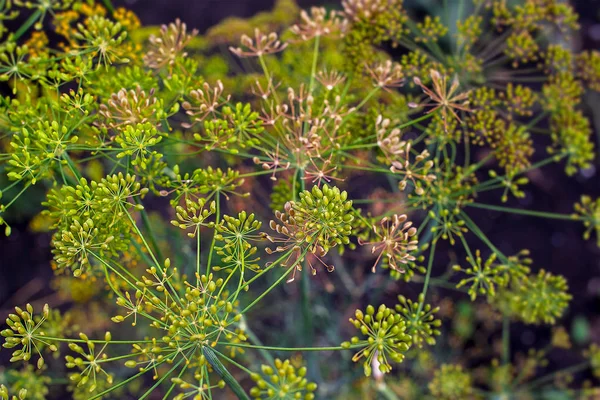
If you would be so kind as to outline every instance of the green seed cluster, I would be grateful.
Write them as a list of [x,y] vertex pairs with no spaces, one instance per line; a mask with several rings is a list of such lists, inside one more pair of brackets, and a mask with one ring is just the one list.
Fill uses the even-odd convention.
[[40,350],[46,347],[53,352],[57,351],[57,347],[53,344],[47,344],[44,340],[44,322],[49,315],[50,310],[47,304],[43,307],[42,317],[35,317],[33,307],[28,303],[25,310],[15,306],[15,313],[11,313],[6,320],[8,328],[0,332],[5,339],[2,347],[10,349],[20,347],[12,353],[11,362],[15,362],[20,360],[29,361],[34,350],[39,357],[37,361],[37,366],[40,370],[44,365],[44,359]]
[[186,234],[193,239],[199,232],[201,226],[212,226],[214,223],[206,222],[208,218],[216,212],[216,205],[215,200],[211,202],[208,208],[205,208],[207,201],[205,198],[200,198],[195,202],[189,199],[185,199],[185,208],[181,206],[176,206],[175,209],[177,220],[172,220],[171,224],[185,230],[192,228],[195,230]]
[[113,376],[102,369],[108,357],[105,350],[112,339],[110,332],[106,332],[104,336],[104,342],[100,349],[96,349],[96,343],[89,340],[86,334],[80,333],[80,339],[86,344],[87,350],[77,343],[71,342],[68,346],[71,351],[77,354],[75,357],[70,355],[65,356],[66,364],[66,368],[77,368],[81,372],[76,372],[69,375],[70,380],[78,387],[83,387],[90,393],[94,392],[98,386],[98,381],[104,381],[106,385],[110,386],[113,382]]
[[250,395],[256,399],[283,400],[311,400],[315,398],[316,384],[307,380],[306,375],[307,371],[306,367],[297,368],[288,360],[275,359],[274,366],[262,365],[261,370],[262,374],[254,373],[250,375],[251,379],[255,382],[255,386],[250,389]]
[[422,348],[424,343],[430,346],[435,345],[436,341],[435,337],[440,335],[441,331],[438,329],[442,324],[441,320],[435,318],[435,314],[441,309],[438,307],[433,308],[430,304],[424,304],[424,296],[421,294],[416,302],[413,301],[401,295],[397,297],[399,302],[395,307],[396,312],[402,316],[406,324],[407,330],[407,334],[411,336],[413,345]]
[[[0,399],[5,400],[45,400],[50,392],[51,377],[40,374],[31,364],[27,364],[22,370],[12,369],[4,372],[4,376],[7,386],[0,385]],[[15,393],[16,395],[11,395],[8,393]]]
[[357,362],[364,357],[363,366],[365,375],[370,376],[375,365],[380,373],[389,373],[392,368],[388,360],[389,359],[397,363],[402,363],[413,339],[407,332],[407,324],[402,316],[384,305],[380,305],[377,310],[370,304],[364,312],[356,309],[355,319],[349,318],[352,324],[367,339],[362,339],[357,336],[351,338],[350,342],[342,342],[342,348],[362,348],[353,357],[353,361]]
[[340,245],[348,245],[350,242],[349,238],[352,233],[352,227],[351,223],[354,219],[352,208],[352,201],[347,200],[347,192],[341,191],[336,187],[331,187],[325,184],[322,189],[314,185],[311,191],[306,190],[300,193],[298,202],[290,202],[289,216],[294,219],[295,223],[305,235],[304,239],[315,252],[321,247],[326,254],[333,247]]
[[[242,210],[236,218],[225,214],[222,221],[216,228],[216,240],[224,244],[215,247],[217,254],[222,256],[222,262],[225,268],[241,268],[242,274],[246,268],[258,273],[262,268],[258,262],[260,259],[257,255],[258,251],[257,247],[251,243],[259,240],[263,237],[257,233],[263,224],[255,218],[255,214],[249,214]],[[222,267],[217,267],[219,271]]]
[[540,324],[542,323],[551,324],[555,323],[556,319],[562,317],[572,297],[568,292],[568,287],[566,279],[562,276],[552,274],[542,269],[537,274],[522,280],[518,286],[518,288],[510,300],[512,309],[524,322],[532,324]]
[[473,380],[470,374],[464,371],[462,366],[450,364],[443,364],[439,369],[435,371],[433,379],[428,386],[431,393],[436,399],[445,400],[456,400],[472,398],[473,392]]
[[[44,214],[50,218],[57,231],[53,236],[53,249],[54,259],[59,270],[71,269],[76,277],[80,277],[93,264],[89,261],[99,256],[109,258],[128,248],[132,227],[125,216],[130,208],[141,210],[143,206],[136,203],[135,198],[144,196],[148,191],[131,175],[119,174],[107,176],[99,182],[88,182],[85,178],[81,178],[76,186],[65,185],[58,189],[52,189],[48,194]],[[120,240],[113,240],[116,236]]]
[[586,240],[590,238],[592,231],[595,231],[597,240],[597,244],[600,248],[600,198],[593,199],[589,196],[585,195],[581,197],[580,202],[576,203],[574,207],[576,213],[574,217],[581,218],[586,229],[584,233],[584,237]]

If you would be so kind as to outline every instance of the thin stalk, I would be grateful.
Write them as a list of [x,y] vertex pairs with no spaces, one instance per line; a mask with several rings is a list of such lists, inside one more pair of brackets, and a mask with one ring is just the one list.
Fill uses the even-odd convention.
[[502,352],[503,361],[503,365],[508,365],[510,362],[510,321],[509,317],[505,315],[503,317],[502,336],[503,354]]
[[553,213],[531,210],[513,208],[494,205],[489,204],[475,203],[468,203],[465,205],[472,207],[507,213],[517,214],[535,217],[554,219],[574,221],[581,220],[578,216],[567,214],[563,214]]
[[82,177],[78,170],[77,169],[74,163],[66,151],[62,155],[63,159],[65,159],[69,168],[74,175],[77,179],[78,180]]
[[437,245],[437,241],[435,238],[432,242],[429,257],[426,275],[424,284],[422,292],[423,298],[423,302],[419,302],[419,305],[417,310],[416,315],[419,315],[422,310],[425,298],[428,290],[430,279],[435,253],[436,243]]
[[[290,249],[275,261],[262,271],[249,280],[243,285],[239,288],[240,291],[245,289],[247,287],[261,276],[273,268],[291,255],[293,251],[294,250]],[[238,294],[237,293],[231,294],[228,299],[229,302],[232,298]]]
[[584,370],[589,368],[589,361],[586,361],[579,364],[574,365],[554,372],[541,377],[534,380],[525,385],[518,387],[516,391],[519,392],[529,390],[546,382],[554,379],[557,375],[562,374],[573,374]]
[[[154,231],[151,226],[147,211],[143,208],[140,212],[142,219],[142,223],[145,229],[145,230],[149,237],[150,242],[154,249],[159,260],[164,260],[163,256],[155,236]],[[138,197],[136,197],[135,200],[137,204],[142,204]]]
[[[150,367],[139,372],[138,374],[134,375],[127,379],[121,382],[114,386],[113,386],[102,392],[97,394],[89,399],[89,400],[93,400],[98,399],[119,388],[126,385],[130,382],[134,380],[143,375],[149,371],[152,370]],[[166,361],[166,359],[157,364],[156,366],[160,365]]]
[[467,228],[482,240],[492,251],[498,255],[498,256],[503,262],[508,263],[509,261],[507,257],[496,247],[493,244],[481,230],[470,218],[467,214],[461,211],[460,216],[465,221]]
[[[169,397],[169,396],[174,389],[176,385],[175,383],[172,383],[168,390],[165,394],[163,398],[163,400],[167,400]],[[181,370],[178,376],[178,378],[181,378],[187,369],[188,368],[188,364],[186,363]]]
[[[301,288],[300,295],[300,306],[302,318],[302,340],[303,344],[308,345],[312,344],[314,337],[314,326],[311,312],[310,295],[310,270],[307,259],[305,260],[302,275],[302,279],[300,283]],[[312,378],[315,378],[319,371],[315,354],[309,354],[307,358],[307,365]],[[299,170],[298,174],[301,181],[301,191],[305,190],[304,170]]]
[[[212,260],[215,246],[217,233],[216,226],[215,228],[209,252],[207,264],[207,270],[206,275],[209,276],[212,264]],[[218,225],[220,221],[220,194],[221,193],[217,192],[215,200],[216,205],[215,220],[215,225]]]
[[274,364],[274,360],[270,353],[264,349],[259,348],[264,347],[261,341],[256,335],[250,328],[246,326],[245,330],[245,334],[251,342],[255,343],[255,344],[259,349],[259,351],[266,361],[267,360],[270,364]]
[[[65,342],[69,343],[73,342],[78,343],[85,343],[89,342],[101,344],[105,344],[107,340],[86,340],[80,339],[60,338],[47,336],[43,335],[38,337],[41,339],[59,342]],[[149,340],[112,340],[108,343],[113,344],[129,344],[148,343],[152,343],[155,341]]]
[[[136,233],[140,238],[148,251],[153,261],[156,268],[161,275],[165,273],[161,265],[158,261],[151,248],[142,234],[140,230],[130,214],[124,206],[122,206],[122,210],[124,211],[131,223]],[[170,279],[166,279],[166,282],[170,289],[171,297],[179,302],[180,305],[182,305],[181,299],[177,291],[172,284]],[[135,244],[135,241],[132,242]]]
[[362,347],[362,344],[352,345],[348,348],[344,348],[340,346],[318,347],[282,347],[272,346],[252,345],[240,343],[228,343],[227,346],[255,349],[269,350],[276,351],[292,351],[290,352],[299,351],[304,351],[308,352],[313,351],[336,351]]
[[[199,226],[197,233],[196,232],[197,242],[196,263],[196,273],[198,277],[200,275],[201,259],[201,231]],[[198,281],[197,284],[199,283]]]
[[31,184],[29,181],[22,190],[8,203],[3,207],[4,211],[8,208],[28,189]]
[[399,397],[383,382],[382,382],[376,385],[376,387],[377,391],[387,400],[399,400]]
[[115,9],[111,1],[112,0],[103,0],[103,2],[105,6],[111,14],[114,13]]

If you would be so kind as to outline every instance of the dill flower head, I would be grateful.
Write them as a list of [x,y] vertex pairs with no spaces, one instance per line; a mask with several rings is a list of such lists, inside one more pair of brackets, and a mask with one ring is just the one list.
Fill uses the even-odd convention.
[[210,165],[207,169],[198,169],[194,171],[192,178],[198,185],[199,193],[208,194],[208,198],[210,198],[216,194],[222,194],[228,199],[228,194],[239,196],[247,196],[247,194],[237,192],[236,189],[242,186],[244,182],[244,178],[239,178],[240,172],[229,168],[225,172],[220,168],[213,169]]
[[459,365],[444,364],[434,373],[434,377],[428,386],[431,393],[436,399],[447,400],[457,400],[469,398],[473,395],[473,384],[471,375],[463,370],[463,367]]
[[101,362],[109,357],[105,351],[112,338],[110,332],[106,332],[104,336],[104,342],[102,346],[97,349],[94,342],[90,341],[87,335],[80,333],[80,338],[86,346],[86,349],[77,343],[71,342],[68,346],[71,351],[76,354],[75,357],[69,354],[65,358],[67,368],[76,368],[80,371],[69,374],[70,381],[77,383],[77,387],[85,387],[90,392],[94,392],[98,386],[98,384],[106,386],[112,385],[113,381],[113,376],[104,370],[105,364]]
[[175,22],[168,25],[161,25],[160,36],[151,35],[149,39],[152,47],[144,57],[144,62],[147,67],[154,69],[159,69],[165,66],[172,67],[175,63],[177,57],[186,57],[187,53],[182,51],[189,42],[199,31],[195,29],[188,33],[186,24],[177,19]]
[[314,247],[319,246],[327,253],[331,247],[342,244],[348,245],[352,228],[351,223],[354,218],[352,211],[352,201],[347,200],[347,192],[341,191],[336,187],[331,187],[325,184],[321,189],[315,185],[311,191],[305,190],[299,194],[300,201],[291,203],[290,213],[296,221],[307,233],[306,241]]
[[428,113],[441,109],[444,124],[446,124],[451,115],[460,122],[461,120],[457,113],[461,111],[466,112],[472,111],[468,108],[469,100],[469,92],[457,92],[460,84],[457,76],[454,78],[449,88],[447,83],[448,77],[443,75],[439,71],[431,69],[430,72],[430,77],[433,84],[433,90],[424,85],[418,77],[413,78],[415,84],[419,86],[430,99],[433,104],[423,104],[421,105],[409,104],[414,107],[427,106],[432,106]]
[[199,232],[201,226],[211,226],[214,224],[205,221],[216,212],[216,204],[214,200],[206,207],[207,202],[205,198],[200,198],[195,202],[189,199],[185,199],[185,207],[180,206],[176,206],[175,209],[177,220],[172,220],[171,224],[185,230],[192,228],[195,230],[186,234],[193,239]]
[[386,374],[392,370],[389,360],[399,363],[403,361],[412,341],[411,337],[407,332],[407,326],[404,319],[392,309],[380,304],[377,310],[370,304],[364,313],[360,310],[356,310],[355,319],[349,318],[352,324],[367,339],[361,339],[357,336],[351,338],[350,342],[343,342],[341,346],[345,348],[361,348],[353,357],[354,363],[364,358],[363,366],[365,375],[370,376],[374,365],[378,365],[379,372]]
[[101,103],[99,113],[105,120],[105,126],[111,129],[118,130],[130,125],[144,124],[148,122],[156,126],[160,126],[160,121],[164,118],[163,103],[155,94],[155,89],[150,89],[148,93],[139,86],[134,90],[121,89],[116,93],[112,94],[105,104]]
[[262,365],[261,370],[262,374],[254,373],[250,375],[251,379],[255,382],[255,386],[250,389],[250,395],[256,399],[285,400],[294,400],[296,399],[311,400],[315,398],[314,392],[317,390],[317,384],[308,381],[306,377],[307,370],[306,367],[297,368],[288,360],[275,359],[274,363],[274,367],[267,365]]
[[600,377],[600,348],[597,344],[593,343],[585,352],[584,350],[584,356],[589,359],[593,374],[597,377]]
[[[51,377],[40,374],[36,371],[33,365],[29,364],[20,370],[14,369],[10,369],[4,373],[8,387],[0,384],[0,399],[5,400],[45,400],[49,392],[49,386],[51,383]],[[9,393],[15,393],[10,397]],[[0,379],[2,379],[1,374]]]
[[39,357],[37,361],[37,366],[40,370],[44,365],[44,360],[41,351],[45,347],[54,352],[58,350],[54,344],[47,344],[43,338],[45,336],[44,329],[44,323],[50,314],[50,310],[47,304],[43,306],[43,311],[41,316],[34,316],[34,311],[31,305],[27,304],[25,311],[19,307],[15,307],[15,313],[9,314],[6,320],[8,328],[0,332],[0,335],[4,337],[5,341],[2,347],[10,349],[20,346],[21,347],[13,352],[10,362],[15,362],[20,360],[29,361],[34,350]]
[[441,309],[438,307],[433,308],[430,304],[424,304],[424,296],[420,293],[418,301],[414,302],[401,295],[397,297],[399,302],[394,308],[404,318],[407,328],[407,332],[412,338],[412,343],[420,348],[423,347],[423,343],[432,346],[436,344],[435,336],[439,336],[442,332],[438,329],[441,325],[441,320],[435,318],[435,314]]
[[338,34],[344,30],[346,21],[340,17],[339,12],[332,10],[328,13],[324,7],[311,7],[310,14],[304,10],[300,12],[301,22],[290,27],[291,32],[300,37],[301,40],[306,41],[310,40],[315,37],[319,37],[329,35]]
[[258,232],[262,224],[260,221],[255,219],[255,215],[241,211],[237,217],[224,215],[221,223],[216,226],[216,232],[215,239],[224,244],[215,247],[216,253],[222,256],[223,267],[214,267],[217,271],[223,268],[234,270],[238,269],[243,275],[246,268],[258,273],[263,268],[257,263],[261,258],[257,256],[258,248],[250,242],[259,241],[262,237]]
[[557,318],[561,318],[573,296],[568,293],[568,287],[566,279],[562,276],[549,273],[542,269],[537,275],[530,276],[522,279],[510,300],[513,312],[517,315],[525,322],[531,324],[554,324]]
[[[306,190],[300,193],[298,201],[288,201],[284,207],[284,212],[277,211],[275,215],[277,221],[270,221],[270,228],[275,231],[278,235],[262,234],[266,239],[273,243],[279,245],[274,249],[269,249],[268,252],[279,252],[293,250],[297,260],[301,261],[305,252],[309,251],[332,272],[333,266],[325,265],[320,258],[327,254],[331,248],[341,245],[349,245],[352,228],[351,223],[354,219],[352,201],[347,200],[347,192],[341,191],[337,188],[324,184],[322,188],[314,185],[311,191]],[[317,272],[312,268],[313,274]]]
[[129,61],[125,56],[126,50],[124,43],[127,37],[127,33],[121,24],[99,15],[92,15],[81,23],[77,24],[77,29],[72,33],[73,43],[76,49],[84,52],[91,53],[90,55],[97,59],[97,68],[103,65],[107,68],[115,61]]
[[[161,340],[170,347],[176,347],[183,341],[192,343],[198,347],[207,346],[215,347],[222,341],[246,340],[244,333],[239,327],[239,322],[242,317],[237,307],[237,302],[228,300],[229,293],[221,289],[224,283],[223,279],[214,280],[212,274],[198,276],[198,284],[194,286],[190,284],[185,288],[185,293],[177,304],[171,304],[169,309],[163,311],[163,301],[157,297],[148,295],[148,306],[154,308],[157,312],[164,313],[164,319],[168,321],[165,335]],[[154,287],[160,292],[169,292],[170,285],[167,281],[167,275],[159,273],[153,266],[147,270],[148,274],[138,286],[150,288]],[[170,264],[168,258],[165,263],[165,270]]]
[[465,273],[469,277],[463,279],[458,283],[457,288],[467,285],[469,285],[468,293],[473,301],[480,295],[486,295],[492,298],[496,293],[496,286],[505,286],[507,282],[506,273],[506,266],[496,264],[496,254],[492,253],[484,263],[479,250],[476,250],[475,258],[467,257],[467,261],[471,266],[464,269],[458,265],[453,266],[453,270]]
[[406,214],[400,215],[394,214],[391,218],[385,217],[380,221],[379,227],[373,224],[373,232],[376,239],[370,242],[366,242],[359,239],[359,244],[364,245],[371,245],[371,252],[378,255],[371,271],[375,272],[376,266],[384,255],[386,261],[390,268],[400,272],[404,272],[403,266],[416,259],[410,252],[417,249],[418,241],[416,237],[417,228],[413,227],[411,221],[407,221],[408,218]]
[[[219,80],[211,87],[208,82],[204,82],[201,88],[191,90],[189,94],[189,101],[184,101],[182,104],[183,109],[186,110],[186,114],[190,115],[193,119],[194,123],[197,122],[203,121],[210,116],[216,117],[216,113],[219,108],[230,100],[230,95],[223,96],[224,87],[221,81]],[[181,125],[189,129],[194,125],[185,123]]]
[[583,236],[586,240],[590,238],[592,231],[596,231],[597,244],[600,248],[600,198],[593,199],[589,196],[585,195],[581,197],[580,202],[576,203],[574,206],[576,214],[573,216],[580,218],[583,222],[586,229]]

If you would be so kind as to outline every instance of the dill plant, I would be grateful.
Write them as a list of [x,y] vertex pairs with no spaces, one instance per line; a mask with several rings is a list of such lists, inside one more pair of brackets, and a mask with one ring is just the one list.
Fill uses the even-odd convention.
[[[528,172],[559,162],[569,177],[592,165],[595,156],[591,125],[582,108],[582,95],[600,88],[599,52],[575,53],[561,43],[580,27],[570,5],[554,0],[525,0],[514,4],[500,0],[461,1],[456,21],[433,14],[418,19],[397,0],[343,0],[337,10],[318,8],[301,11],[292,0],[279,0],[273,10],[247,20],[228,19],[202,37],[179,20],[158,29],[143,28],[134,13],[105,1],[0,1],[0,78],[13,92],[0,101],[1,169],[10,182],[1,190],[0,222],[10,236],[10,211],[37,186],[47,191],[35,226],[52,231],[53,287],[76,303],[67,312],[18,304],[1,332],[4,350],[12,353],[8,372],[1,374],[1,399],[47,398],[50,386],[63,385],[77,399],[126,398],[222,399],[227,389],[239,398],[298,399],[352,397],[350,381],[359,381],[352,362],[362,363],[364,393],[391,398],[523,398],[550,386],[553,377],[590,368],[598,375],[598,347],[590,346],[582,363],[543,375],[550,349],[571,347],[566,331],[555,329],[552,346],[517,356],[511,352],[510,333],[512,324],[553,325],[563,316],[571,298],[565,277],[538,268],[526,248],[513,255],[505,254],[484,234],[472,212],[475,208],[581,223],[585,240],[600,230],[600,201],[584,195],[571,214],[556,214],[502,205],[525,196]],[[481,374],[473,373],[468,355],[436,366],[436,347],[447,345],[452,322],[432,290],[439,285],[471,300],[492,317],[490,330],[500,334],[499,346],[487,354]],[[345,316],[322,311],[326,296],[349,296],[356,310]],[[294,332],[272,326],[264,337],[258,327],[281,311],[293,316]],[[577,388],[567,382],[555,389],[567,396],[597,396],[590,384]],[[451,247],[467,257],[445,270],[439,262]],[[298,291],[299,304],[277,304],[272,299],[283,292]],[[356,187],[366,179],[376,183],[379,199]],[[385,287],[399,280],[402,293],[386,301]],[[4,23],[21,15],[26,22],[12,33]],[[495,193],[500,205],[478,201],[482,192]],[[317,364],[318,353],[336,361],[336,367]],[[395,374],[400,364],[412,372],[409,379]],[[276,346],[268,342],[279,336],[290,336]],[[86,312],[99,323],[85,325]],[[147,212],[158,204],[165,205],[158,213]]]

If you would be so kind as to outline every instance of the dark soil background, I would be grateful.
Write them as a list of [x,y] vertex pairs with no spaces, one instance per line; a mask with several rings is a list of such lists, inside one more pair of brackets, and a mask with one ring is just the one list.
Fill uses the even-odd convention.
[[[567,276],[574,300],[563,324],[570,330],[575,326],[589,326],[592,341],[600,342],[600,251],[593,238],[587,242],[582,239],[583,228],[582,224],[497,213],[476,209],[467,209],[469,213],[497,247],[507,254],[513,254],[523,247],[531,250],[535,270],[542,268]],[[14,305],[37,301],[42,304],[53,298],[52,290],[46,286],[52,273],[49,267],[50,256],[49,234],[33,234],[27,229],[31,212],[25,212],[20,216],[11,216],[12,234],[9,238],[0,235],[0,318],[4,318]],[[186,22],[189,28],[197,28],[202,32],[227,16],[247,17],[273,6],[273,0],[125,0],[113,2],[118,6],[125,6],[136,12],[145,26],[168,23],[178,18]],[[595,167],[571,177],[564,176],[564,165],[549,165],[528,176],[531,181],[526,198],[521,201],[511,201],[507,206],[561,213],[571,213],[581,194],[600,196],[600,164],[597,157]],[[579,0],[574,2],[580,16],[581,30],[575,46],[581,49],[600,49],[600,0]],[[537,330],[520,326],[513,327],[512,336],[516,346],[519,340],[524,348],[539,339]],[[600,95],[587,98],[587,110],[595,126],[596,143],[600,143]],[[297,0],[302,8],[325,2],[315,0]],[[481,203],[498,203],[496,192],[492,197],[480,196]],[[537,152],[539,158],[545,151],[541,145]],[[431,4],[434,2],[422,0],[419,4]],[[40,199],[42,188],[37,188],[41,192],[33,198]],[[417,1],[406,0],[405,4]],[[448,0],[450,5],[457,0]],[[0,181],[0,187],[6,185]]]

